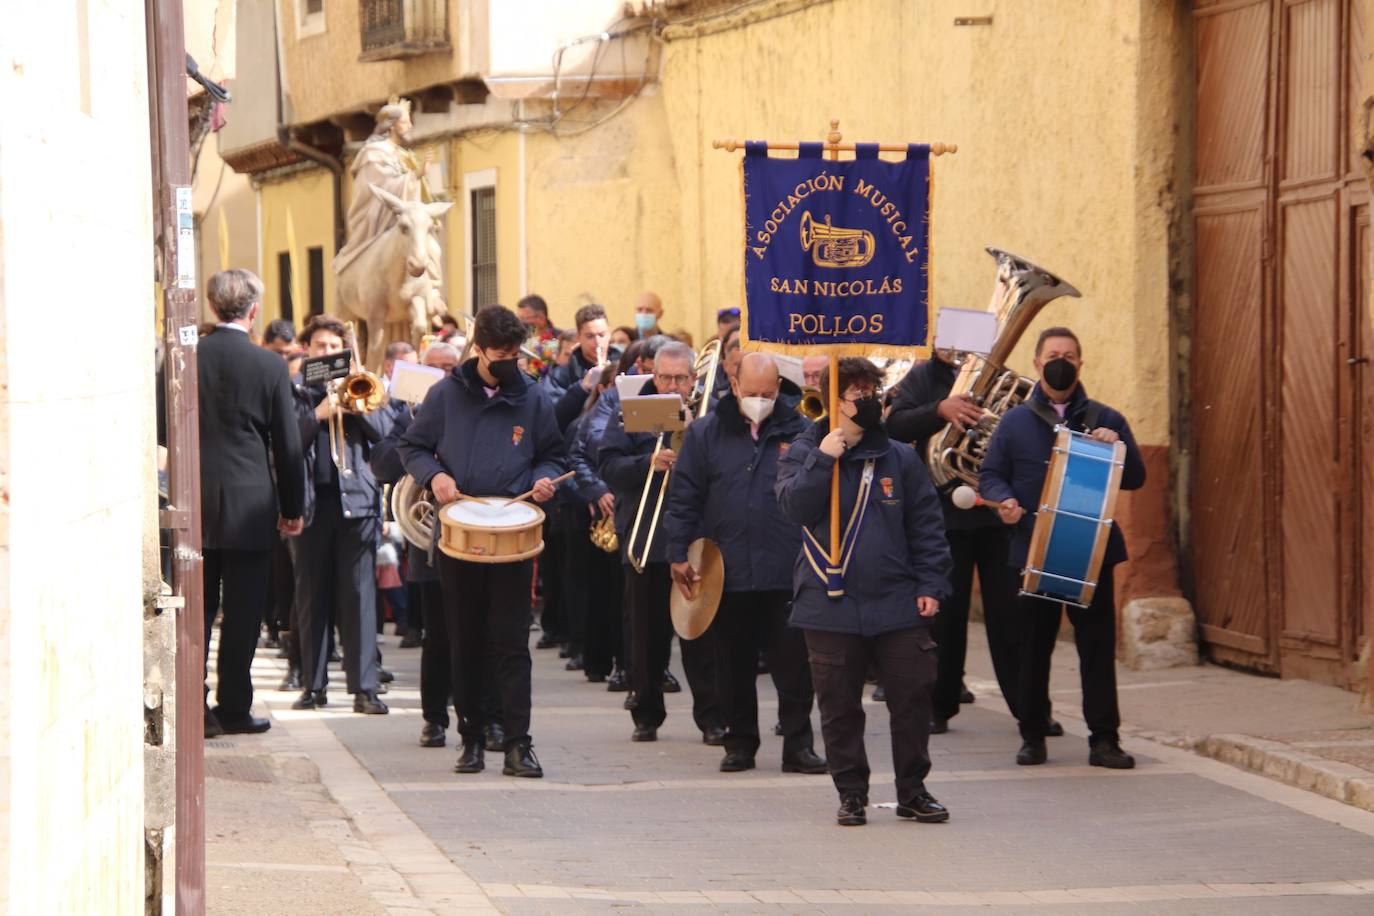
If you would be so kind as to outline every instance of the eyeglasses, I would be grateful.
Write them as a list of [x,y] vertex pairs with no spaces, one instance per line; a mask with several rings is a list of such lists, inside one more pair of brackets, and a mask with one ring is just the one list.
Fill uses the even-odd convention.
[[738,307],[732,307],[718,310],[718,319],[729,317],[739,318],[741,311]]
[[881,395],[880,390],[874,389],[873,390],[861,391],[854,397],[841,397],[840,400],[852,404],[869,397],[876,397]]
[[657,385],[680,387],[692,383],[694,376],[682,374],[669,376],[667,375],[655,374],[654,378]]

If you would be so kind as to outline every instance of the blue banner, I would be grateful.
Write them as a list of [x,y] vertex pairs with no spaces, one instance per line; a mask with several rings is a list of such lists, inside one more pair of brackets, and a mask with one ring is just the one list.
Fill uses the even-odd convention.
[[931,312],[929,294],[931,172],[929,146],[911,146],[904,161],[880,161],[876,144],[857,144],[854,161],[822,160],[820,143],[801,144],[799,159],[768,158],[766,144],[748,143],[743,164],[745,203],[745,306],[743,320],[745,339],[769,349],[837,348],[848,355],[864,355],[900,348],[906,356],[914,346],[928,353]]

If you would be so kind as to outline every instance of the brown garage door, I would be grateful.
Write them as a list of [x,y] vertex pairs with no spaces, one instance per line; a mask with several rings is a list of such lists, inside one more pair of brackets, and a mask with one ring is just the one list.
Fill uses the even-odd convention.
[[1363,523],[1368,480],[1360,461],[1369,425],[1360,391],[1368,373],[1361,363],[1369,316],[1363,304],[1368,262],[1366,191],[1354,141],[1359,68],[1364,32],[1359,3],[1348,0],[1224,0],[1194,4],[1196,53],[1195,298],[1192,362],[1192,559],[1194,599],[1211,655],[1261,669],[1349,684],[1365,610]]

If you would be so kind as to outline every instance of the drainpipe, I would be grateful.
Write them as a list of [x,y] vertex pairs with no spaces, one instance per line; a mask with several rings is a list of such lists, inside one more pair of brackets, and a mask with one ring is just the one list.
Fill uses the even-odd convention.
[[342,249],[346,235],[342,195],[343,164],[341,158],[335,157],[292,136],[284,118],[285,77],[282,65],[282,36],[280,25],[279,4],[273,3],[276,52],[275,57],[278,85],[276,104],[276,137],[281,146],[326,168],[331,174],[334,223],[334,253]]

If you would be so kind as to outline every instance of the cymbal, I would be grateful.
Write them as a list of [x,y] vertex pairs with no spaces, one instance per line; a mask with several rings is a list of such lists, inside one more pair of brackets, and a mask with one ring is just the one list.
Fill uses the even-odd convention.
[[674,628],[681,638],[690,640],[700,637],[710,626],[716,615],[723,590],[724,578],[723,560],[719,549],[713,541],[700,537],[689,546],[688,561],[701,577],[694,585],[691,599],[684,597],[679,587],[674,583],[671,594],[671,615]]

